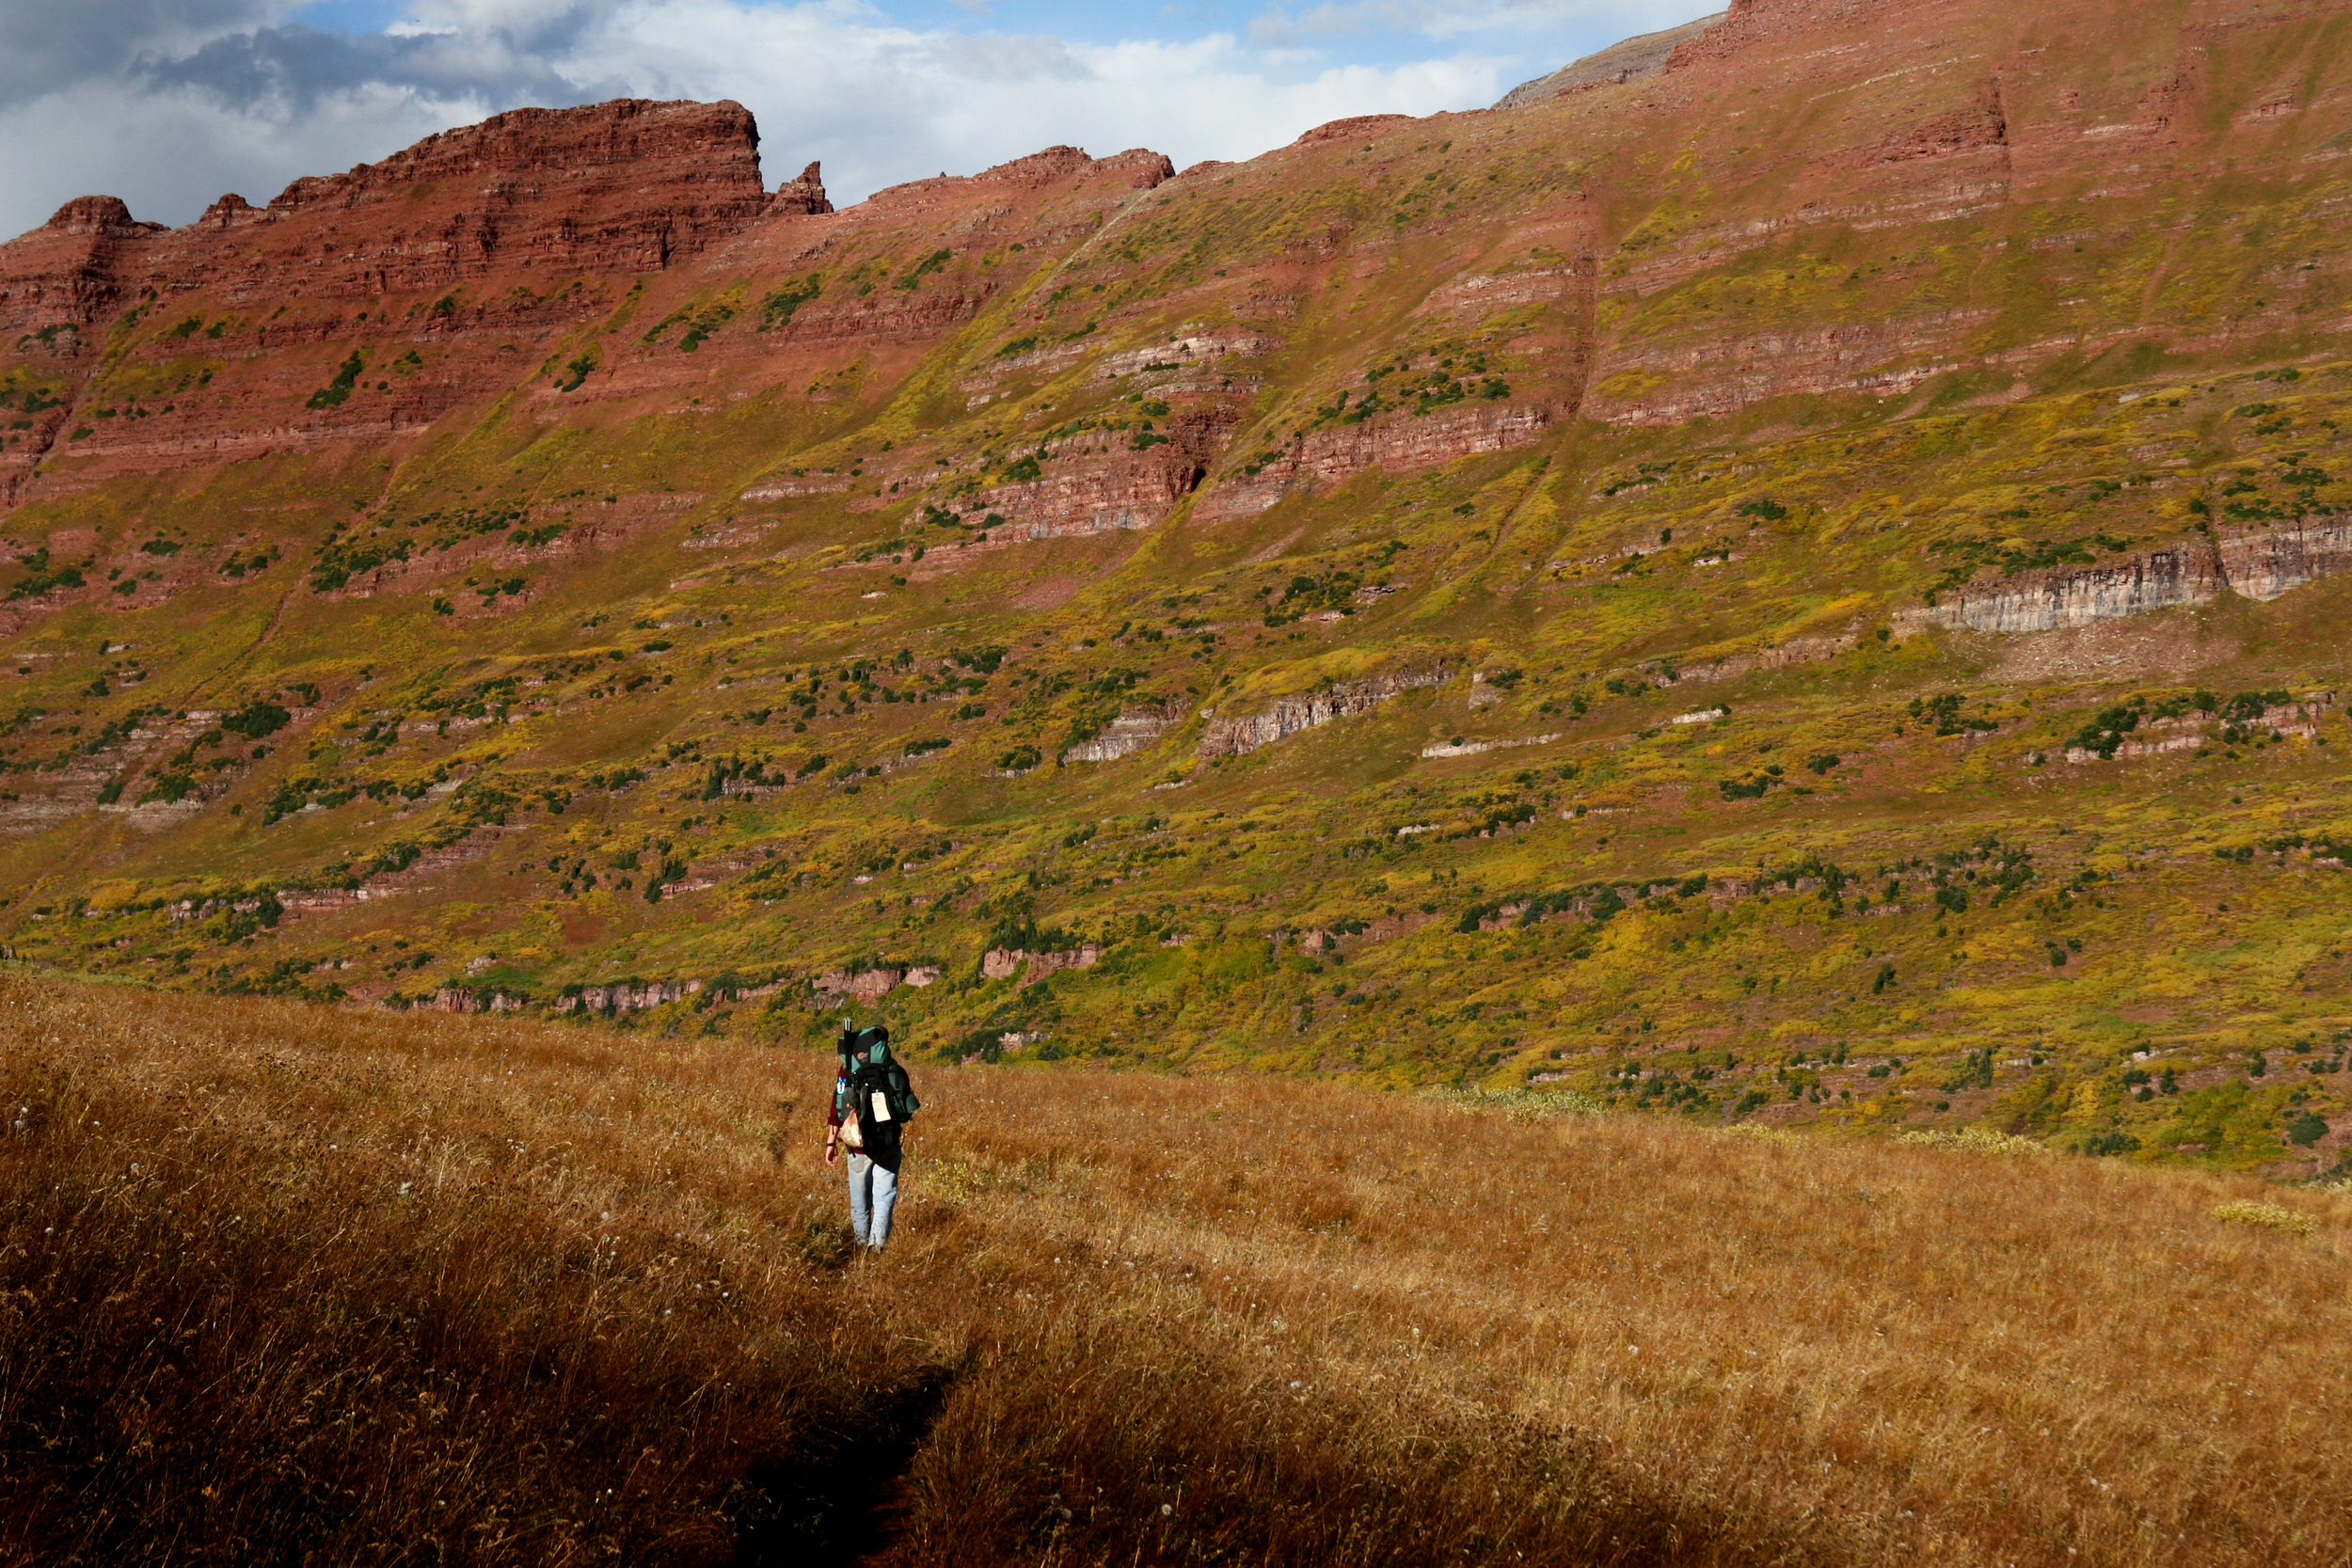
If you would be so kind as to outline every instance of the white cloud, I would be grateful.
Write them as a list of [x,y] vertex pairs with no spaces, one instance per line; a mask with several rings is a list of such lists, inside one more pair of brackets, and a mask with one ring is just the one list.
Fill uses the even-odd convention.
[[666,0],[634,8],[582,62],[616,73],[626,60],[676,96],[737,98],[755,110],[775,174],[812,156],[824,159],[829,186],[852,200],[883,184],[941,171],[966,172],[1056,143],[1074,142],[1099,153],[1150,145],[1185,163],[1210,157],[1239,159],[1286,142],[1311,125],[1345,115],[1382,112],[1422,114],[1482,104],[1496,96],[1498,72],[1492,62],[1452,58],[1391,68],[1334,67],[1306,74],[1274,72],[1228,34],[1182,43],[1137,41],[1101,46],[1001,36],[979,38],[839,22],[803,10],[752,9],[722,0]]
[[1724,0],[1324,0],[1301,9],[1279,3],[1251,21],[1251,40],[1272,44],[1378,31],[1411,31],[1435,39],[1452,39],[1478,32],[1604,27],[1612,40],[1676,26],[1723,8]]
[[1225,32],[1187,41],[1092,44],[1009,33],[973,34],[899,25],[854,0],[782,5],[751,0],[415,0],[404,26],[359,38],[272,22],[287,13],[276,0],[217,0],[219,27],[161,42],[135,39],[119,70],[61,82],[44,96],[0,104],[0,234],[24,230],[75,194],[122,195],[139,216],[184,223],[225,189],[262,202],[293,178],[377,159],[426,134],[523,103],[566,103],[613,96],[740,100],[757,116],[771,184],[819,158],[837,201],[857,200],[882,185],[941,172],[967,172],[1057,143],[1076,143],[1098,154],[1148,145],[1179,161],[1248,158],[1328,119],[1378,112],[1426,113],[1484,105],[1508,85],[1500,61],[1461,53],[1393,65],[1321,65],[1292,51],[1266,51]]
[[136,216],[177,223],[192,220],[214,198],[232,190],[262,203],[300,175],[332,172],[375,158],[439,130],[495,112],[493,104],[419,101],[413,94],[378,87],[331,95],[294,125],[258,114],[230,112],[187,93],[156,94],[119,81],[85,85],[0,113],[0,235],[14,234],[41,223],[65,200],[82,193],[122,196]]

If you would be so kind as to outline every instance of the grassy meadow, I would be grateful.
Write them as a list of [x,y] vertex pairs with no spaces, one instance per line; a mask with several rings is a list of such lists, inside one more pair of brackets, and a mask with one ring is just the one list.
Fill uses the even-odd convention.
[[1977,1148],[1728,1130],[1563,1109],[1575,1099],[1382,1092],[1265,1076],[925,1066],[898,1236],[879,1261],[850,1261],[837,1179],[818,1162],[828,1056],[714,1037],[650,1040],[531,1021],[350,1012],[281,1000],[211,998],[10,974],[1,978],[0,1559],[31,1562],[1731,1563],[2322,1563],[2342,1559],[2345,1300],[2351,1197],[2219,1172],[2153,1170],[1976,1135]]

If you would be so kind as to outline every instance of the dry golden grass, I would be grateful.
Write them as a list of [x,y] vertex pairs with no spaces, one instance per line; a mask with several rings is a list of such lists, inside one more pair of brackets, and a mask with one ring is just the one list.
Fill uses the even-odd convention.
[[[0,1557],[29,1560],[881,1561],[913,1564],[1577,1562],[2325,1563],[2352,1541],[2343,1492],[2347,1197],[2093,1162],[1880,1144],[1731,1137],[1648,1119],[1564,1117],[1262,1079],[928,1069],[898,1240],[879,1263],[842,1263],[835,1180],[817,1161],[826,1056],[450,1018],[392,1018],[0,978],[0,1079],[10,1098],[0,1149]],[[2257,1198],[2312,1225],[2311,1234],[2217,1221],[2216,1205]]]

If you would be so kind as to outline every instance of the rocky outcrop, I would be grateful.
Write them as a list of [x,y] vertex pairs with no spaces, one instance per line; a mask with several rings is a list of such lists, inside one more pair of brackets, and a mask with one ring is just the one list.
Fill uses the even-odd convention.
[[622,100],[560,110],[520,109],[429,137],[380,163],[294,182],[263,210],[225,195],[198,222],[177,231],[134,221],[119,199],[93,196],[69,203],[42,229],[0,246],[0,331],[88,322],[116,301],[151,289],[165,295],[201,288],[229,302],[268,297],[375,295],[446,288],[501,269],[532,268],[624,274],[664,268],[739,231],[767,208],[753,116],[739,104]]
[[1548,744],[1561,737],[1558,732],[1547,732],[1530,736],[1491,740],[1464,740],[1432,743],[1422,748],[1420,755],[1427,759],[1441,759],[1481,754],[1490,752]]
[[1279,699],[1263,711],[1244,716],[1210,719],[1198,749],[1201,756],[1241,754],[1342,718],[1368,713],[1406,691],[1442,685],[1452,673],[1441,666],[1419,672],[1397,673],[1330,684],[1315,691]]
[[[631,277],[664,271],[743,231],[766,208],[752,117],[739,104],[622,101],[561,110],[520,110],[432,137],[378,164],[294,182],[264,209],[226,194],[195,223],[175,230],[137,222],[115,198],[78,198],[41,229],[0,245],[0,353],[31,361],[46,407],[26,437],[0,452],[0,508],[38,494],[37,482],[88,483],[105,470],[200,467],[332,442],[391,439],[426,427],[460,404],[508,389],[539,340],[615,305]],[[87,389],[104,399],[97,419],[85,423],[76,405]],[[97,362],[100,322],[110,323],[112,357]],[[103,424],[127,393],[135,399],[132,417]],[[79,479],[68,481],[49,459],[68,455]],[[205,385],[201,400],[174,394]]]
[[939,966],[891,964],[854,969],[831,969],[820,974],[813,984],[819,1006],[843,999],[871,1005],[902,985],[924,988],[937,981],[941,972]]
[[1167,734],[1176,723],[1175,714],[1160,706],[1140,706],[1124,709],[1101,734],[1066,749],[1060,755],[1063,762],[1105,762],[1117,760],[1148,747]]
[[1768,399],[1791,395],[1820,396],[1847,393],[1879,397],[1901,395],[1968,362],[1967,333],[1995,316],[1992,309],[1957,309],[1836,325],[1748,333],[1710,333],[1665,342],[1612,344],[1597,357],[1584,410],[1597,420],[1622,426],[1651,427],[1729,414]]
[[1859,30],[1863,19],[1880,8],[1870,0],[1731,0],[1725,10],[1710,20],[1710,24],[1675,42],[1662,71],[1675,73],[1730,57],[1753,48],[1813,33]]
[[1034,983],[1059,970],[1091,968],[1099,961],[1104,950],[1099,943],[1086,943],[1074,950],[1032,952],[1022,949],[991,948],[982,956],[981,977],[990,981],[1010,977],[1027,968],[1024,984]]
[[[665,267],[739,231],[769,203],[759,170],[755,122],[740,103],[618,100],[566,109],[519,109],[425,139],[377,165],[361,165],[341,175],[296,180],[268,206],[273,218],[310,216],[330,270],[305,277],[305,292],[398,292],[453,281],[497,265],[532,264],[598,271],[628,271]],[[357,231],[366,238],[338,246],[327,238]]]
[[1087,943],[1074,950],[1041,952],[1029,954],[1025,983],[1035,983],[1060,970],[1091,968],[1100,961],[1104,950],[1099,944]]
[[834,210],[827,196],[822,182],[819,163],[811,161],[797,180],[781,184],[769,202],[770,215],[818,215],[830,214]]
[[1104,356],[1090,372],[1093,380],[1105,381],[1149,371],[1181,369],[1204,369],[1226,357],[1259,358],[1279,346],[1267,336],[1248,331],[1207,331],[1189,324],[1166,338],[1131,350]]
[[2178,606],[2210,603],[2224,586],[2219,556],[2211,541],[2199,535],[2161,549],[2141,552],[2112,564],[2078,570],[2042,569],[1998,581],[1963,587],[1939,594],[1936,603],[1897,612],[1896,629],[1906,633],[1931,626],[2001,633],[2037,632],[2079,626]]
[[2294,523],[2222,536],[2217,546],[2222,574],[2232,591],[2259,601],[2267,601],[2320,578],[2352,569],[2352,515],[2339,515],[2303,518]]
[[1143,148],[1131,149],[1101,159],[1090,158],[1081,148],[1058,146],[988,168],[973,178],[974,182],[1041,186],[1075,177],[1111,181],[1134,189],[1151,189],[1175,175],[1174,164],[1167,155]]
[[1441,409],[1421,419],[1404,411],[1353,424],[1331,425],[1307,432],[1262,463],[1226,474],[1201,501],[1197,514],[1204,521],[1220,521],[1251,515],[1270,508],[1293,491],[1335,483],[1372,468],[1405,469],[1431,467],[1470,456],[1533,445],[1551,424],[1551,410],[1540,404],[1497,401]]
[[2229,719],[2209,713],[2155,719],[2138,726],[2109,752],[2070,745],[2062,754],[2068,764],[2082,765],[2115,760],[2131,760],[2198,749],[2217,740],[2228,746],[2257,736],[2315,739],[2323,724],[2335,708],[2335,693],[2327,691],[2305,692],[2298,700],[2265,705],[2258,716]]
[[990,187],[1040,188],[1058,183],[1106,184],[1115,189],[1151,190],[1175,175],[1171,159],[1147,149],[1133,149],[1098,160],[1074,146],[1057,146],[966,176],[943,175],[891,186],[876,192],[868,200],[879,212],[898,215],[904,212],[940,205],[974,189]]
[[482,989],[455,986],[444,986],[436,990],[429,999],[417,1005],[423,1009],[459,1014],[501,1014],[525,1010],[530,1005],[528,998],[493,989]]
[[1351,117],[1326,122],[1302,133],[1294,142],[1293,146],[1309,146],[1354,139],[1366,135],[1375,135],[1410,122],[1413,117],[1391,113]]
[[64,203],[41,228],[0,246],[0,328],[49,331],[43,347],[70,355],[78,345],[78,333],[60,334],[56,328],[87,326],[114,306],[134,285],[125,277],[125,260],[164,229],[162,225],[137,222],[119,198],[88,195]]
[[1628,39],[1519,86],[1491,106],[1499,111],[1544,102],[1565,93],[1644,79],[1662,72],[1676,48],[1687,40],[1695,40],[1725,18],[1720,10],[1681,25]]
[[2050,568],[1963,587],[1939,594],[1935,603],[1897,611],[1896,628],[1905,633],[1931,627],[2006,633],[2037,632],[2088,625],[2163,609],[2211,603],[2226,589],[2257,600],[2268,600],[2325,576],[2352,569],[2352,517],[2333,515],[2213,538],[2200,534],[2107,564],[2085,569]]
[[[1165,519],[1196,489],[1230,436],[1234,416],[1229,405],[1181,408],[1153,432],[1091,432],[1053,445],[1039,479],[997,485],[963,504],[968,514],[997,515],[1007,523],[992,526],[993,542],[1000,544],[1146,528]],[[927,562],[934,571],[949,569],[953,559],[942,552]],[[1145,436],[1151,444],[1138,449],[1136,440]]]
[[585,987],[559,997],[553,1007],[558,1014],[578,1011],[621,1013],[647,1009],[688,999],[704,990],[704,983],[698,980],[682,982],[656,980]]
[[1671,686],[1728,680],[1753,673],[1831,659],[1857,645],[1858,638],[1854,633],[1836,636],[1794,638],[1772,646],[1692,663],[1659,669],[1655,677],[1661,685]]
[[878,966],[861,970],[829,970],[820,974],[815,982],[815,989],[819,997],[827,999],[847,999],[869,1004],[882,998],[904,980],[907,971],[900,966]]

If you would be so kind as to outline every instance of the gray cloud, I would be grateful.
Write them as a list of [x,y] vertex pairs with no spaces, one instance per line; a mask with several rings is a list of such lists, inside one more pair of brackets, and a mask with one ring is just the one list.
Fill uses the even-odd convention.
[[151,91],[198,91],[238,112],[299,118],[316,111],[322,98],[376,86],[406,90],[433,100],[565,105],[612,94],[615,83],[576,83],[534,55],[509,47],[504,40],[467,40],[452,34],[349,35],[290,24],[221,37],[177,59],[150,55],[133,66],[132,77]]
[[903,52],[900,67],[920,79],[946,78],[966,83],[1006,86],[1040,82],[1076,82],[1093,77],[1094,71],[1059,40],[1048,38],[993,36],[972,38],[951,35],[926,40]]
[[[855,201],[886,184],[946,170],[964,173],[1057,143],[1079,143],[1099,153],[1149,145],[1183,162],[1251,156],[1327,119],[1379,111],[1422,114],[1485,104],[1501,89],[1496,61],[1455,56],[1372,66],[1273,58],[1223,33],[1179,42],[1137,40],[1107,45],[898,25],[852,0],[412,0],[411,24],[359,37],[288,23],[295,0],[90,0],[123,27],[107,53],[70,27],[42,45],[55,58],[88,61],[0,104],[0,236],[31,229],[72,196],[120,195],[139,216],[185,223],[225,188],[262,201],[292,179],[379,160],[425,135],[525,104],[564,104],[619,96],[739,100],[757,116],[771,177],[820,157],[837,201]],[[207,26],[138,34],[166,14]],[[36,0],[67,10],[76,0]]]
[[145,49],[180,46],[220,32],[265,24],[291,8],[287,0],[12,0],[0,7],[0,108],[8,107],[86,81],[111,76],[122,71]]

